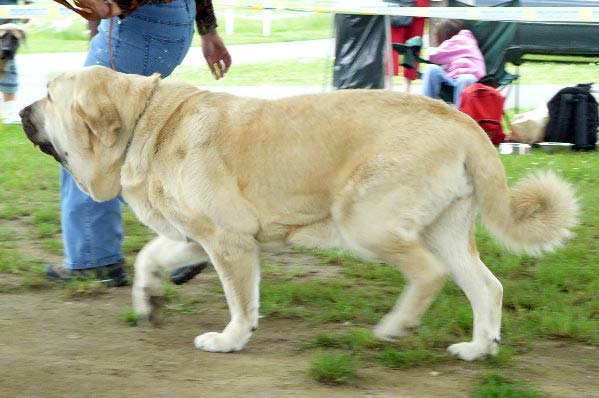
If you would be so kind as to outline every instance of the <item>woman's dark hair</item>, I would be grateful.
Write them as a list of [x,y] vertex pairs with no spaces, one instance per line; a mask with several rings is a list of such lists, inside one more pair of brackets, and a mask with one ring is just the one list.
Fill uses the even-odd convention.
[[457,20],[447,19],[442,21],[436,26],[435,33],[435,38],[438,45],[457,34],[461,30],[466,29],[466,24],[461,20]]

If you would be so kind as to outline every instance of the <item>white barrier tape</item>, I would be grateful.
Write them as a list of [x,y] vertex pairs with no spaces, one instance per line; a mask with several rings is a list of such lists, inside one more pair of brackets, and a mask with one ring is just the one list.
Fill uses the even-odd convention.
[[0,5],[0,19],[21,19],[41,17],[59,17],[67,15],[78,15],[65,7],[58,5],[49,4],[44,6],[36,5],[11,6],[9,5]]
[[255,0],[213,0],[215,8],[224,7],[241,8],[255,10],[300,11],[307,12],[376,15],[410,16],[455,19],[496,21],[558,22],[599,22],[599,7],[445,7],[400,7],[378,0],[314,0],[269,0],[265,1]]
[[[275,0],[267,2],[240,0],[214,0],[214,4],[217,9],[224,7],[262,11],[267,10],[290,11],[376,15],[412,16],[423,17],[496,21],[547,22],[599,22],[599,7],[401,7],[389,5],[381,1],[366,1],[362,2],[321,0],[317,1],[299,0]],[[44,6],[35,5],[17,6],[0,6],[0,19],[19,19],[41,17],[57,17],[76,14],[61,5],[48,4]]]

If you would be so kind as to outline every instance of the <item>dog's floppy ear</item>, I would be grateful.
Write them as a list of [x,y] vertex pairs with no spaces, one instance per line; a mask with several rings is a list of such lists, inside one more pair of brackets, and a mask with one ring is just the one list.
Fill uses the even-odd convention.
[[21,40],[25,40],[26,36],[24,30],[22,29],[17,25],[13,23],[6,23],[8,24],[4,24],[0,25],[0,37],[2,37],[7,34],[11,34],[15,36],[17,39]]
[[17,29],[13,31],[13,33],[18,39],[20,43],[18,44],[26,44],[27,40],[27,37],[25,31],[21,29]]
[[80,93],[73,103],[73,111],[82,119],[94,136],[96,136],[103,146],[110,148],[114,146],[117,142],[121,127],[121,121],[120,116],[114,104],[106,91],[106,87],[95,83],[91,89]]

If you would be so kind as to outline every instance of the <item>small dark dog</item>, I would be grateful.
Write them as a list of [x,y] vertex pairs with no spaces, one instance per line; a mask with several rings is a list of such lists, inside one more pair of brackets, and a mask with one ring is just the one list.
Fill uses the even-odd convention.
[[13,60],[20,45],[25,39],[25,34],[23,30],[14,23],[0,24],[0,79],[6,72],[11,60]]

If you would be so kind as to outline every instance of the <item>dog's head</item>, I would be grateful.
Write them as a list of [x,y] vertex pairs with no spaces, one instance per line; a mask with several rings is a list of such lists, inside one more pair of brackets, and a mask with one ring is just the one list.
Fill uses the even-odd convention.
[[136,122],[144,110],[148,99],[160,80],[159,76],[145,77],[118,73],[103,67],[96,66],[78,71],[61,74],[49,83],[47,96],[23,109],[20,113],[24,130],[29,140],[39,147],[43,152],[52,156],[68,170],[81,190],[91,196],[94,200],[103,201],[115,198],[121,190],[120,179],[120,172],[132,132]]
[[5,62],[14,59],[16,53],[21,43],[21,42],[25,40],[25,35],[24,31],[15,24],[10,23],[0,25],[0,60]]

